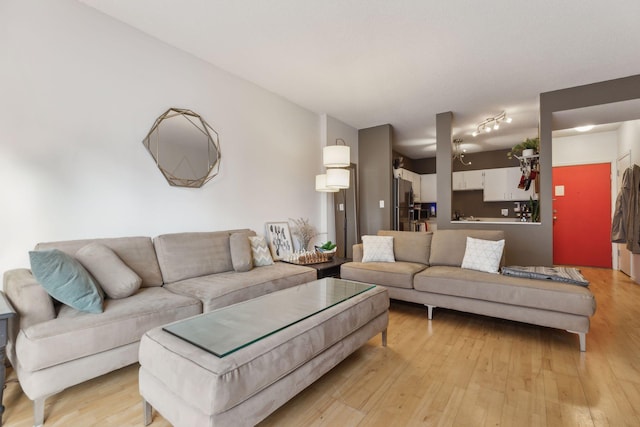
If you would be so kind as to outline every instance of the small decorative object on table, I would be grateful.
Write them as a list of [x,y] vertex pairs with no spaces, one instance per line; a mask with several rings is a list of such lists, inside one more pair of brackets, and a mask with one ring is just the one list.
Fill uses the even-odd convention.
[[283,260],[289,263],[304,265],[314,264],[328,262],[334,254],[329,255],[329,254],[319,252],[303,251],[290,254],[287,258]]
[[315,246],[315,249],[317,253],[319,253],[327,255],[329,259],[333,258],[336,252],[337,247],[338,246],[330,241],[327,241],[327,242],[319,246]]
[[309,224],[309,220],[304,218],[294,219],[290,218],[290,220],[293,224],[291,228],[291,231],[294,237],[298,239],[300,246],[300,250],[306,251],[307,250],[312,239],[318,235],[316,229],[313,225]]

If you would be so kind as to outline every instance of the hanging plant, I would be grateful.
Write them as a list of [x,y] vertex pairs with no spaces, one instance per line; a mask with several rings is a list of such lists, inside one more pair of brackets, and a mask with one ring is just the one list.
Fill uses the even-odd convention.
[[512,149],[506,154],[509,159],[516,155],[521,155],[523,150],[529,149],[533,149],[537,154],[539,151],[539,147],[540,143],[539,136],[534,138],[527,138],[522,142],[512,147]]

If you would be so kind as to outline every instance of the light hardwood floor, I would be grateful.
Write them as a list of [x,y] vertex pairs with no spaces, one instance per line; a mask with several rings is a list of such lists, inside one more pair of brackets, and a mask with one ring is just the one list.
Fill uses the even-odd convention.
[[[407,426],[420,425],[443,426],[640,426],[640,287],[621,273],[603,269],[583,268],[582,272],[590,281],[598,305],[587,339],[587,353],[578,352],[578,336],[567,332],[441,309],[435,309],[433,321],[428,322],[425,308],[417,305],[392,302],[387,348],[382,347],[378,336],[265,420],[259,426]],[[47,400],[45,426],[142,426],[142,411],[137,386],[137,366],[131,366],[64,391]],[[10,382],[5,391],[5,426],[31,426],[32,406],[16,382]],[[152,427],[170,426],[155,411]]]

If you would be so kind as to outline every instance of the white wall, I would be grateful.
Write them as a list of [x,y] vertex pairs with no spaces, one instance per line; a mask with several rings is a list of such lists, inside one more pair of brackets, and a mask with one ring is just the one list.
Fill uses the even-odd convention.
[[640,165],[640,120],[634,120],[632,121],[623,122],[617,132],[619,141],[618,148],[618,156],[621,156],[631,151],[632,163]]
[[613,162],[615,166],[615,161],[617,154],[617,141],[618,137],[616,131],[608,131],[564,137],[554,137],[552,147],[553,167],[559,166]]
[[[319,225],[321,196],[314,191],[314,176],[321,167],[321,117],[263,89],[145,35],[90,8],[71,0],[37,1],[3,0],[0,4],[0,216],[0,274],[9,268],[28,267],[28,252],[37,242],[81,238],[138,235],[154,236],[162,233],[249,227],[261,233],[266,221],[303,217]],[[169,107],[189,108],[200,114],[220,135],[222,162],[220,174],[201,189],[174,188],[168,185],[141,143],[155,119]]]
[[[617,133],[618,137],[618,157],[628,153],[630,150],[631,154],[632,164],[636,164],[640,165],[640,120],[623,122]],[[640,283],[640,254],[631,254],[631,277],[636,283]]]

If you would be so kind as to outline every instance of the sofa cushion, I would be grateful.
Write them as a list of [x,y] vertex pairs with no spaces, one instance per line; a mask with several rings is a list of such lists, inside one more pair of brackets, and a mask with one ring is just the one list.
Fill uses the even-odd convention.
[[69,255],[57,249],[34,251],[29,252],[31,267],[34,276],[50,295],[57,300],[75,309],[90,313],[102,313],[103,294],[87,270],[75,259]]
[[366,263],[369,262],[395,262],[394,251],[393,236],[366,236],[362,236],[363,244],[363,257],[362,262]]
[[176,293],[196,298],[202,301],[204,312],[236,303],[275,291],[315,280],[317,273],[315,269],[308,267],[279,262],[271,265],[255,268],[247,272],[239,273],[233,271],[198,277],[165,285],[166,289]]
[[592,316],[595,311],[595,299],[589,290],[581,286],[556,282],[512,277],[448,266],[435,266],[427,269],[417,274],[414,279],[414,286],[416,290],[421,291],[520,306],[568,313],[585,316]]
[[[22,269],[13,269],[5,272],[3,278],[3,289],[12,304],[18,315],[19,325],[14,324],[15,328],[24,329],[34,324],[53,319],[57,316],[56,315],[53,300],[43,287],[37,281],[29,269],[24,268]],[[10,332],[10,335],[17,333],[17,330]]]
[[428,264],[430,255],[432,237],[434,232],[420,232],[402,231],[380,230],[377,235],[384,236],[393,236],[393,250],[396,261],[404,261],[417,263]]
[[114,300],[110,299],[105,300],[103,314],[87,314],[62,305],[57,318],[30,326],[19,333],[16,344],[16,352],[22,368],[28,371],[34,371],[91,355],[139,341],[143,333],[154,327],[201,313],[201,304],[198,300],[175,294],[159,287],[142,288],[133,295],[127,298]]
[[427,265],[418,263],[400,262],[389,263],[385,262],[371,262],[367,263],[359,262],[350,262],[342,265],[340,275],[342,279],[394,287],[398,287],[410,289],[413,288],[413,279],[415,274],[425,269]]
[[237,272],[245,272],[250,270],[253,266],[252,253],[250,241],[249,237],[247,233],[232,233],[230,237],[230,247],[233,269]]
[[142,280],[141,287],[154,286],[160,286],[163,284],[162,277],[153,244],[149,237],[121,237],[117,238],[89,239],[38,243],[35,250],[51,249],[56,248],[70,255],[74,256],[78,250],[90,243],[95,242],[101,243],[114,251],[120,259],[138,275]]
[[438,230],[433,235],[429,263],[432,266],[455,266],[460,267],[466,250],[466,238],[469,236],[477,239],[492,240],[497,241],[505,238],[503,230],[478,230],[460,229],[458,230]]
[[250,230],[232,230],[230,231],[177,233],[160,235],[154,238],[154,243],[160,268],[165,283],[170,283],[201,276],[233,270],[229,241],[231,233],[240,232],[250,233]]
[[75,256],[99,284],[105,293],[111,298],[115,299],[128,297],[140,288],[142,279],[121,260],[111,249],[104,245],[93,241],[76,252]]
[[252,253],[253,263],[254,267],[268,266],[274,263],[272,258],[271,253],[267,245],[266,240],[264,236],[250,236],[249,239]]
[[494,273],[498,273],[503,253],[505,239],[497,241],[479,239],[475,239],[471,237],[467,237],[467,241],[465,253],[462,263],[462,268]]

